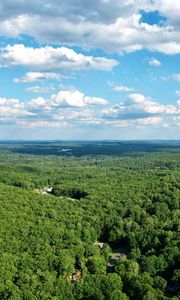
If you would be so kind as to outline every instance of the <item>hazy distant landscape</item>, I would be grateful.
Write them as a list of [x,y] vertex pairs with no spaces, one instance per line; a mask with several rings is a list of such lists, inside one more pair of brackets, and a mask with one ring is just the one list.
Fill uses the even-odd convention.
[[97,155],[111,155],[116,156],[137,155],[141,155],[150,152],[173,151],[177,152],[180,148],[180,141],[176,140],[172,141],[163,141],[160,140],[156,141],[37,141],[18,141],[20,142],[13,141],[9,141],[0,142],[1,148],[16,153],[42,155],[74,156]]

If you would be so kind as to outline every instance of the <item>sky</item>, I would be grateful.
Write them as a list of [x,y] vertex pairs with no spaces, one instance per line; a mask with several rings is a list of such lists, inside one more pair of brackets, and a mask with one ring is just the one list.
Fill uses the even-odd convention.
[[0,0],[0,140],[53,140],[76,139],[81,140],[116,139],[120,140],[163,139],[179,139],[180,125],[180,0],[47,0],[30,0]]

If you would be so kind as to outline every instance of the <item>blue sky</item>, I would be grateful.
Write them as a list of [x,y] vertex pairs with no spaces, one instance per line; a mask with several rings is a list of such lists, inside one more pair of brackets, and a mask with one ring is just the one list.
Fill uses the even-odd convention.
[[65,0],[57,1],[44,0],[34,1],[18,0],[14,3],[10,0],[6,0],[0,7],[0,139],[152,139],[179,139],[180,117],[180,23],[179,19],[180,5],[180,0],[128,0],[124,1],[108,0]]

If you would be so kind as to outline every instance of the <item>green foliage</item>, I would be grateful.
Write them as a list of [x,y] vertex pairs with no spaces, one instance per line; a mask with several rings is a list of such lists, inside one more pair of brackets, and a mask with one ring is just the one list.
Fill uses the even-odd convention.
[[[152,147],[142,153],[136,152],[132,145],[125,148],[119,142],[117,147],[113,144],[113,148],[93,145],[71,146],[74,152],[86,153],[91,150],[95,154],[101,150],[105,152],[109,151],[114,156],[53,156],[55,150],[59,149],[59,143],[53,147],[47,145],[14,145],[8,146],[0,145],[0,295],[1,300],[82,300],[86,299],[93,300],[99,299],[104,300],[155,300],[178,299],[180,293],[179,288],[180,272],[178,268],[179,264],[179,248],[180,212],[179,208],[180,192],[180,157],[179,148],[166,149],[154,151]],[[41,193],[48,188],[53,188],[51,193]],[[80,274],[79,278],[73,279],[74,274]],[[48,156],[38,155],[47,153],[52,154]]]

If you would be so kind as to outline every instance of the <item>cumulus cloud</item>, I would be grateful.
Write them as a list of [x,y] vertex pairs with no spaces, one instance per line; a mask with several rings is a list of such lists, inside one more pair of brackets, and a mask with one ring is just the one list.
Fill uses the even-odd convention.
[[163,105],[156,102],[152,100],[152,99],[141,94],[130,94],[126,101],[110,108],[104,110],[103,113],[103,117],[107,119],[143,119],[155,116],[167,115],[171,115],[176,114],[179,112],[177,109],[176,105]]
[[77,90],[64,90],[66,91],[61,91],[56,94],[52,95],[50,99],[49,100],[49,105],[53,107],[82,107],[90,105],[107,105],[108,103],[109,102],[105,99],[96,97],[91,97],[87,96],[83,93]]
[[126,86],[122,85],[118,86],[113,87],[113,89],[111,90],[118,92],[132,92],[135,90],[132,88],[130,88]]
[[28,101],[21,101],[17,99],[12,99],[0,98],[0,118],[1,122],[10,121],[16,124],[21,126],[34,128],[37,127],[60,127],[71,126],[71,124],[88,124],[93,123],[95,111],[97,111],[92,108],[97,105],[100,106],[109,104],[107,100],[102,98],[86,96],[85,94],[77,90],[68,90],[64,91],[61,91],[56,94],[51,95],[49,98],[40,97],[34,98]]
[[161,62],[158,60],[153,58],[149,60],[149,65],[157,67],[160,67],[161,66]]
[[[77,90],[64,90],[52,95],[47,99],[40,97],[35,98],[25,103],[20,103],[17,99],[3,100],[0,103],[4,105],[6,103],[11,114],[11,117],[12,102],[15,109],[17,106],[16,115],[21,116],[28,117],[29,121],[25,120],[25,123],[31,122],[31,126],[35,126],[35,124],[44,124],[37,121],[43,122],[46,124],[46,122],[61,122],[59,123],[65,122],[68,124],[86,124],[108,126],[106,125],[119,127],[130,126],[139,126],[162,125],[162,120],[164,117],[179,116],[180,112],[180,105],[179,100],[173,105],[166,105],[160,104],[152,99],[141,94],[130,94],[124,102],[111,107],[106,99],[95,97],[86,96],[85,94]],[[103,109],[99,108],[98,110],[92,107],[106,104],[107,108]]]
[[33,113],[28,111],[25,107],[25,104],[21,102],[17,99],[14,99],[0,98],[0,119],[8,118],[14,118],[18,117],[29,116],[33,115]]
[[89,105],[104,105],[108,104],[108,101],[107,100],[102,98],[85,96],[83,93],[77,90],[72,90],[68,91],[61,91],[58,93],[54,95],[52,95],[50,100],[52,106],[68,107],[71,106],[77,107],[81,107]]
[[26,106],[28,110],[33,113],[42,118],[49,119],[53,119],[64,120],[65,117],[67,120],[78,119],[82,119],[80,120],[88,119],[92,117],[92,107],[97,106],[107,105],[109,103],[106,99],[95,97],[86,96],[85,94],[77,90],[64,90],[52,95],[48,98],[40,97],[35,98],[27,102]]
[[50,110],[50,108],[47,102],[47,100],[42,97],[36,97],[38,98],[34,98],[27,102],[27,104],[26,104],[29,110],[32,111],[36,112],[37,111]]
[[161,13],[162,14],[167,17],[171,25],[176,26],[180,25],[179,14],[180,8],[180,4],[179,0],[172,0],[174,1],[168,0],[156,0],[155,3],[156,7]]
[[[3,1],[1,5],[1,12],[0,16],[2,21],[6,21],[13,18],[21,18],[21,22],[19,21],[20,28],[17,29],[22,30],[23,26],[27,26],[26,21],[22,16],[35,16],[56,19],[57,17],[61,19],[67,16],[69,20],[73,23],[77,23],[77,21],[91,22],[98,23],[111,23],[115,21],[119,16],[123,16],[127,17],[140,9],[143,9],[148,11],[154,9],[154,7],[151,0],[127,0],[126,2],[115,0],[86,0],[86,6],[82,0],[77,0],[75,3],[74,0],[67,0],[69,1],[61,0],[62,1],[55,0],[51,2],[47,0],[39,0],[39,4],[37,7],[37,2],[33,0],[30,3],[25,0],[18,1],[18,2],[14,3],[10,0],[6,0],[6,2]],[[41,28],[36,28],[38,32]]]
[[[71,0],[67,1],[63,0],[50,2],[46,0],[39,0],[39,5],[33,0],[29,3],[24,0],[19,1],[14,4],[9,0],[5,0],[1,5],[0,35],[17,36],[23,33],[31,35],[40,41],[53,42],[66,45],[76,45],[89,48],[100,48],[106,51],[122,53],[145,49],[152,51],[156,51],[167,54],[176,54],[180,53],[180,43],[179,30],[180,26],[179,15],[179,0],[130,0],[126,1],[112,0],[107,1],[101,0],[87,0],[85,6],[82,0],[75,1]],[[164,16],[166,20],[163,24],[149,24],[142,21],[142,15],[141,11],[150,12],[158,11],[160,15]]]
[[[115,66],[119,63],[113,59],[109,59],[102,57],[86,56],[80,53],[76,53],[74,50],[64,47],[55,48],[51,47],[43,47],[39,48],[27,47],[22,44],[16,44],[14,45],[8,45],[1,49],[0,56],[0,62],[2,66],[19,66],[28,67],[40,70],[48,71],[53,70],[79,70],[94,69],[110,71]],[[25,75],[24,81],[31,80],[41,79],[42,73],[37,73],[31,72]],[[45,78],[50,79],[50,76],[56,76],[54,75],[45,73]],[[17,78],[15,82],[20,82]]]
[[[130,94],[124,102],[110,107],[106,99],[95,97],[86,96],[85,94],[77,90],[64,90],[50,96],[49,98],[39,97],[23,102],[17,99],[12,99],[0,98],[0,118],[1,122],[10,121],[19,126],[32,128],[41,127],[57,127],[86,126],[84,125],[93,126],[118,127],[131,127],[160,126],[168,125],[170,127],[175,126],[179,123],[180,107],[180,101],[173,105],[163,105],[141,94]],[[93,107],[97,105],[101,105],[98,109]],[[102,105],[107,105],[106,109],[102,108]]]
[[56,73],[48,72],[27,72],[23,77],[19,78],[15,78],[14,81],[16,83],[31,83],[39,81],[52,80],[57,80],[61,78],[63,76],[61,75]]
[[[162,43],[157,42],[157,43],[153,45],[153,44],[149,46],[149,50],[152,51],[157,51],[164,54],[169,55],[175,55],[180,53],[180,42],[172,41],[174,42],[167,42],[169,41]],[[174,35],[175,37],[177,33],[175,33]]]

